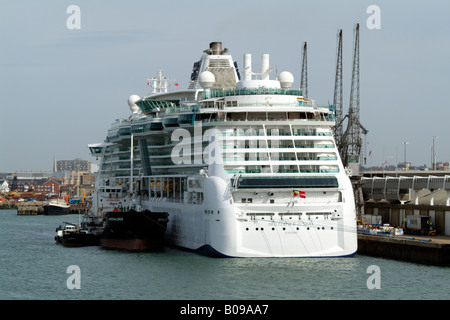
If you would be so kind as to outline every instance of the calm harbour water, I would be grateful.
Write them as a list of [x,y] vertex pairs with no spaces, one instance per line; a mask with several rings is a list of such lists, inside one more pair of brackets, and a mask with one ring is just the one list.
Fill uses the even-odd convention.
[[[241,259],[210,258],[175,248],[167,248],[158,253],[139,253],[105,250],[99,247],[68,248],[55,244],[55,228],[65,221],[78,222],[78,216],[17,216],[16,210],[1,210],[0,218],[0,299],[12,300],[21,299],[46,300],[61,299],[112,300],[116,299],[197,300],[250,300],[361,299],[450,299],[450,268],[429,266],[358,255],[352,258],[292,259],[269,258]],[[380,267],[381,289],[368,289],[367,281],[371,274],[366,271],[371,264]],[[66,283],[71,274],[66,269],[73,264],[80,268],[80,289],[69,290]]]

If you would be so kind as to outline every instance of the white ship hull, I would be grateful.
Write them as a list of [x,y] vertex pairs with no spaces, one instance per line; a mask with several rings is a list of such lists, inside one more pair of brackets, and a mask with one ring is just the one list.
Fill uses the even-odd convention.
[[[101,169],[96,182],[97,193],[93,205],[94,211],[101,214],[118,209],[146,210],[169,213],[166,235],[167,240],[174,245],[208,254],[230,257],[341,257],[354,255],[357,251],[356,214],[353,190],[347,171],[343,166],[332,134],[335,118],[329,107],[317,107],[298,90],[290,90],[293,80],[285,73],[280,73],[280,80],[268,80],[268,57],[264,56],[261,80],[254,80],[250,65],[245,66],[244,80],[239,81],[237,66],[217,43],[213,43],[200,62],[194,64],[190,90],[169,92],[159,90],[146,98],[130,97],[131,117],[117,121],[108,132],[107,140],[101,144],[89,145],[93,155],[102,157]],[[204,89],[195,89],[199,80]],[[249,64],[251,59],[247,54],[244,61]],[[160,75],[158,81],[168,81]],[[161,88],[167,88],[166,82]]]
[[[181,199],[175,199],[165,196],[164,191],[156,194],[153,190],[153,197],[141,197],[138,206],[145,210],[170,213],[166,234],[166,240],[170,244],[209,255],[215,255],[227,257],[344,257],[356,254],[357,248],[356,225],[356,215],[352,190],[349,179],[343,179],[350,191],[345,193],[343,197],[336,199],[332,196],[325,202],[316,195],[326,192],[319,190],[309,190],[305,192],[305,198],[285,196],[292,190],[258,189],[250,191],[232,190],[230,183],[220,177],[195,177],[202,187],[191,189],[204,194],[202,203],[196,203],[186,196]],[[120,197],[120,193],[99,194],[104,212],[111,211],[115,208],[123,208],[131,200],[127,197]],[[249,195],[253,197],[251,203],[238,203],[239,194]],[[152,189],[149,185],[147,194],[152,195]],[[269,203],[271,198],[274,203]]]
[[230,203],[230,198],[222,200],[220,204],[216,200],[222,198],[225,191],[223,187],[212,188],[208,186],[205,198],[205,203],[201,205],[164,202],[156,200],[144,202],[144,206],[153,211],[169,211],[169,220],[166,236],[167,240],[174,245],[203,253],[228,257],[344,257],[356,254],[357,248],[355,214],[352,197],[348,199],[349,205],[342,204],[338,212],[342,212],[342,218],[318,214],[314,215],[299,215],[298,212],[332,212],[336,209],[336,205],[312,204],[301,204],[300,200],[282,205],[271,205],[270,212],[264,203],[258,206],[252,205],[252,211],[264,213],[285,212],[288,205],[294,214],[276,215],[242,215],[236,205]]
[[[229,221],[225,218],[221,220],[216,217],[205,217],[198,213],[198,207],[175,205],[168,207],[158,205],[154,207],[160,209],[165,208],[172,213],[166,236],[170,243],[174,245],[207,254],[229,257],[346,257],[356,255],[357,245],[354,236],[348,233],[356,233],[351,223],[347,227],[343,223],[311,222],[303,220],[273,221],[261,219],[242,221],[237,220]],[[344,232],[336,231],[340,229],[348,229]],[[226,209],[223,214],[227,214]]]

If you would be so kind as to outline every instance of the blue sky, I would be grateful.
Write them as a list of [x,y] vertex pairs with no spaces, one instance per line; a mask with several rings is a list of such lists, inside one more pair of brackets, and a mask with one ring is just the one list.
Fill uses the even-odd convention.
[[[344,108],[348,109],[351,81],[353,25],[360,22],[361,122],[369,131],[367,153],[372,149],[370,163],[377,166],[386,160],[392,165],[405,159],[402,141],[407,141],[407,160],[417,165],[430,164],[432,136],[436,136],[437,161],[448,161],[450,157],[448,130],[450,119],[448,92],[450,88],[450,23],[448,17],[450,3],[443,1],[310,1],[288,0],[172,1],[131,0],[127,1],[22,1],[2,0],[0,4],[0,172],[20,170],[51,170],[54,156],[61,161],[78,157],[93,161],[88,152],[87,144],[103,141],[109,126],[115,119],[129,116],[127,100],[133,93],[144,97],[149,91],[146,80],[162,68],[167,76],[174,79],[183,87],[187,87],[193,62],[198,60],[211,41],[221,41],[241,67],[243,54],[252,53],[256,71],[261,54],[270,53],[270,63],[280,72],[286,70],[293,73],[298,87],[301,73],[301,49],[304,41],[308,42],[308,66],[309,96],[322,105],[333,101],[337,30],[342,28],[344,40]],[[370,30],[365,25],[370,15],[365,11],[370,4],[380,6],[381,30]],[[80,7],[81,30],[67,29],[67,7],[74,4]]]

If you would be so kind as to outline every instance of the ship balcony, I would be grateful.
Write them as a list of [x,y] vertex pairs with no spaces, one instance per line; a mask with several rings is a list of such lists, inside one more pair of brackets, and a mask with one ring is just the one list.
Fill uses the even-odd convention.
[[[253,123],[257,122],[268,123],[277,123],[284,124],[287,122],[297,125],[309,125],[314,126],[321,122],[328,126],[335,126],[335,120],[334,114],[324,110],[318,110],[314,109],[308,110],[302,109],[294,111],[292,108],[284,108],[287,110],[281,110],[276,106],[270,107],[263,104],[260,105],[252,104],[253,110],[249,106],[240,108],[226,108],[223,110],[208,109],[195,108],[190,112],[184,112],[177,117],[177,124],[185,126],[191,125],[195,116],[194,122],[210,123],[222,122]],[[263,109],[263,107],[268,107]]]
[[[331,149],[335,148],[334,144],[301,144],[301,143],[293,145],[292,143],[274,144],[269,143],[268,145],[262,144],[260,140],[260,146],[253,146],[248,144],[244,145],[230,145],[232,144],[224,145],[220,145],[219,148],[224,149],[232,149],[236,151],[243,150],[240,152],[249,152],[268,151],[266,149],[272,149],[269,151],[273,152],[277,151],[281,152],[285,151],[281,149],[294,149],[298,148],[305,149],[312,149],[310,150],[304,150],[305,152],[312,151],[319,148],[326,149]],[[282,150],[275,150],[280,149]]]
[[302,153],[281,153],[273,152],[269,153],[265,152],[254,153],[250,152],[244,154],[240,153],[231,152],[227,153],[223,153],[221,158],[225,161],[251,161],[291,161],[335,161],[339,158],[333,153],[328,154]]
[[262,174],[266,173],[273,174],[284,174],[288,175],[293,174],[328,174],[332,173],[335,174],[340,172],[338,165],[315,165],[299,164],[298,162],[288,163],[290,164],[280,162],[276,163],[272,162],[265,164],[258,163],[256,162],[252,164],[246,163],[234,163],[230,162],[224,164],[224,172],[230,174]]

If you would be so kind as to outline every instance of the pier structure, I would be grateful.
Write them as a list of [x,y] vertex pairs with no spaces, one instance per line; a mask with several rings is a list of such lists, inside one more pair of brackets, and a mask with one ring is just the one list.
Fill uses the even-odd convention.
[[430,265],[450,266],[450,175],[446,172],[416,172],[400,171],[387,174],[383,172],[366,172],[360,179],[358,187],[363,199],[359,219],[365,223],[379,225],[388,225],[392,227],[403,227],[408,216],[425,216],[430,217],[433,225],[437,232],[437,236],[404,235],[400,236],[395,235],[382,236],[367,234],[358,234],[358,253],[362,254]]
[[[12,205],[6,206],[5,204],[1,209],[17,209],[17,215],[44,215],[44,205],[48,202],[42,201],[33,201],[31,202],[18,202]],[[90,207],[82,204],[70,204],[70,214],[83,214],[88,211]]]
[[444,173],[440,176],[435,175],[421,176],[417,175],[385,176],[361,177],[360,187],[364,198],[364,209],[360,216],[361,220],[367,215],[381,216],[381,221],[394,225],[401,226],[407,215],[415,215],[430,216],[439,234],[446,236],[450,236],[450,176]]
[[440,237],[427,238],[419,237],[397,236],[378,236],[362,234],[358,234],[358,254],[387,258],[404,261],[428,265],[441,266],[450,266],[450,240]]
[[35,201],[31,202],[19,202],[14,204],[15,208],[17,211],[17,215],[40,215],[44,214],[44,204],[46,204],[42,201],[38,201],[34,202]]

